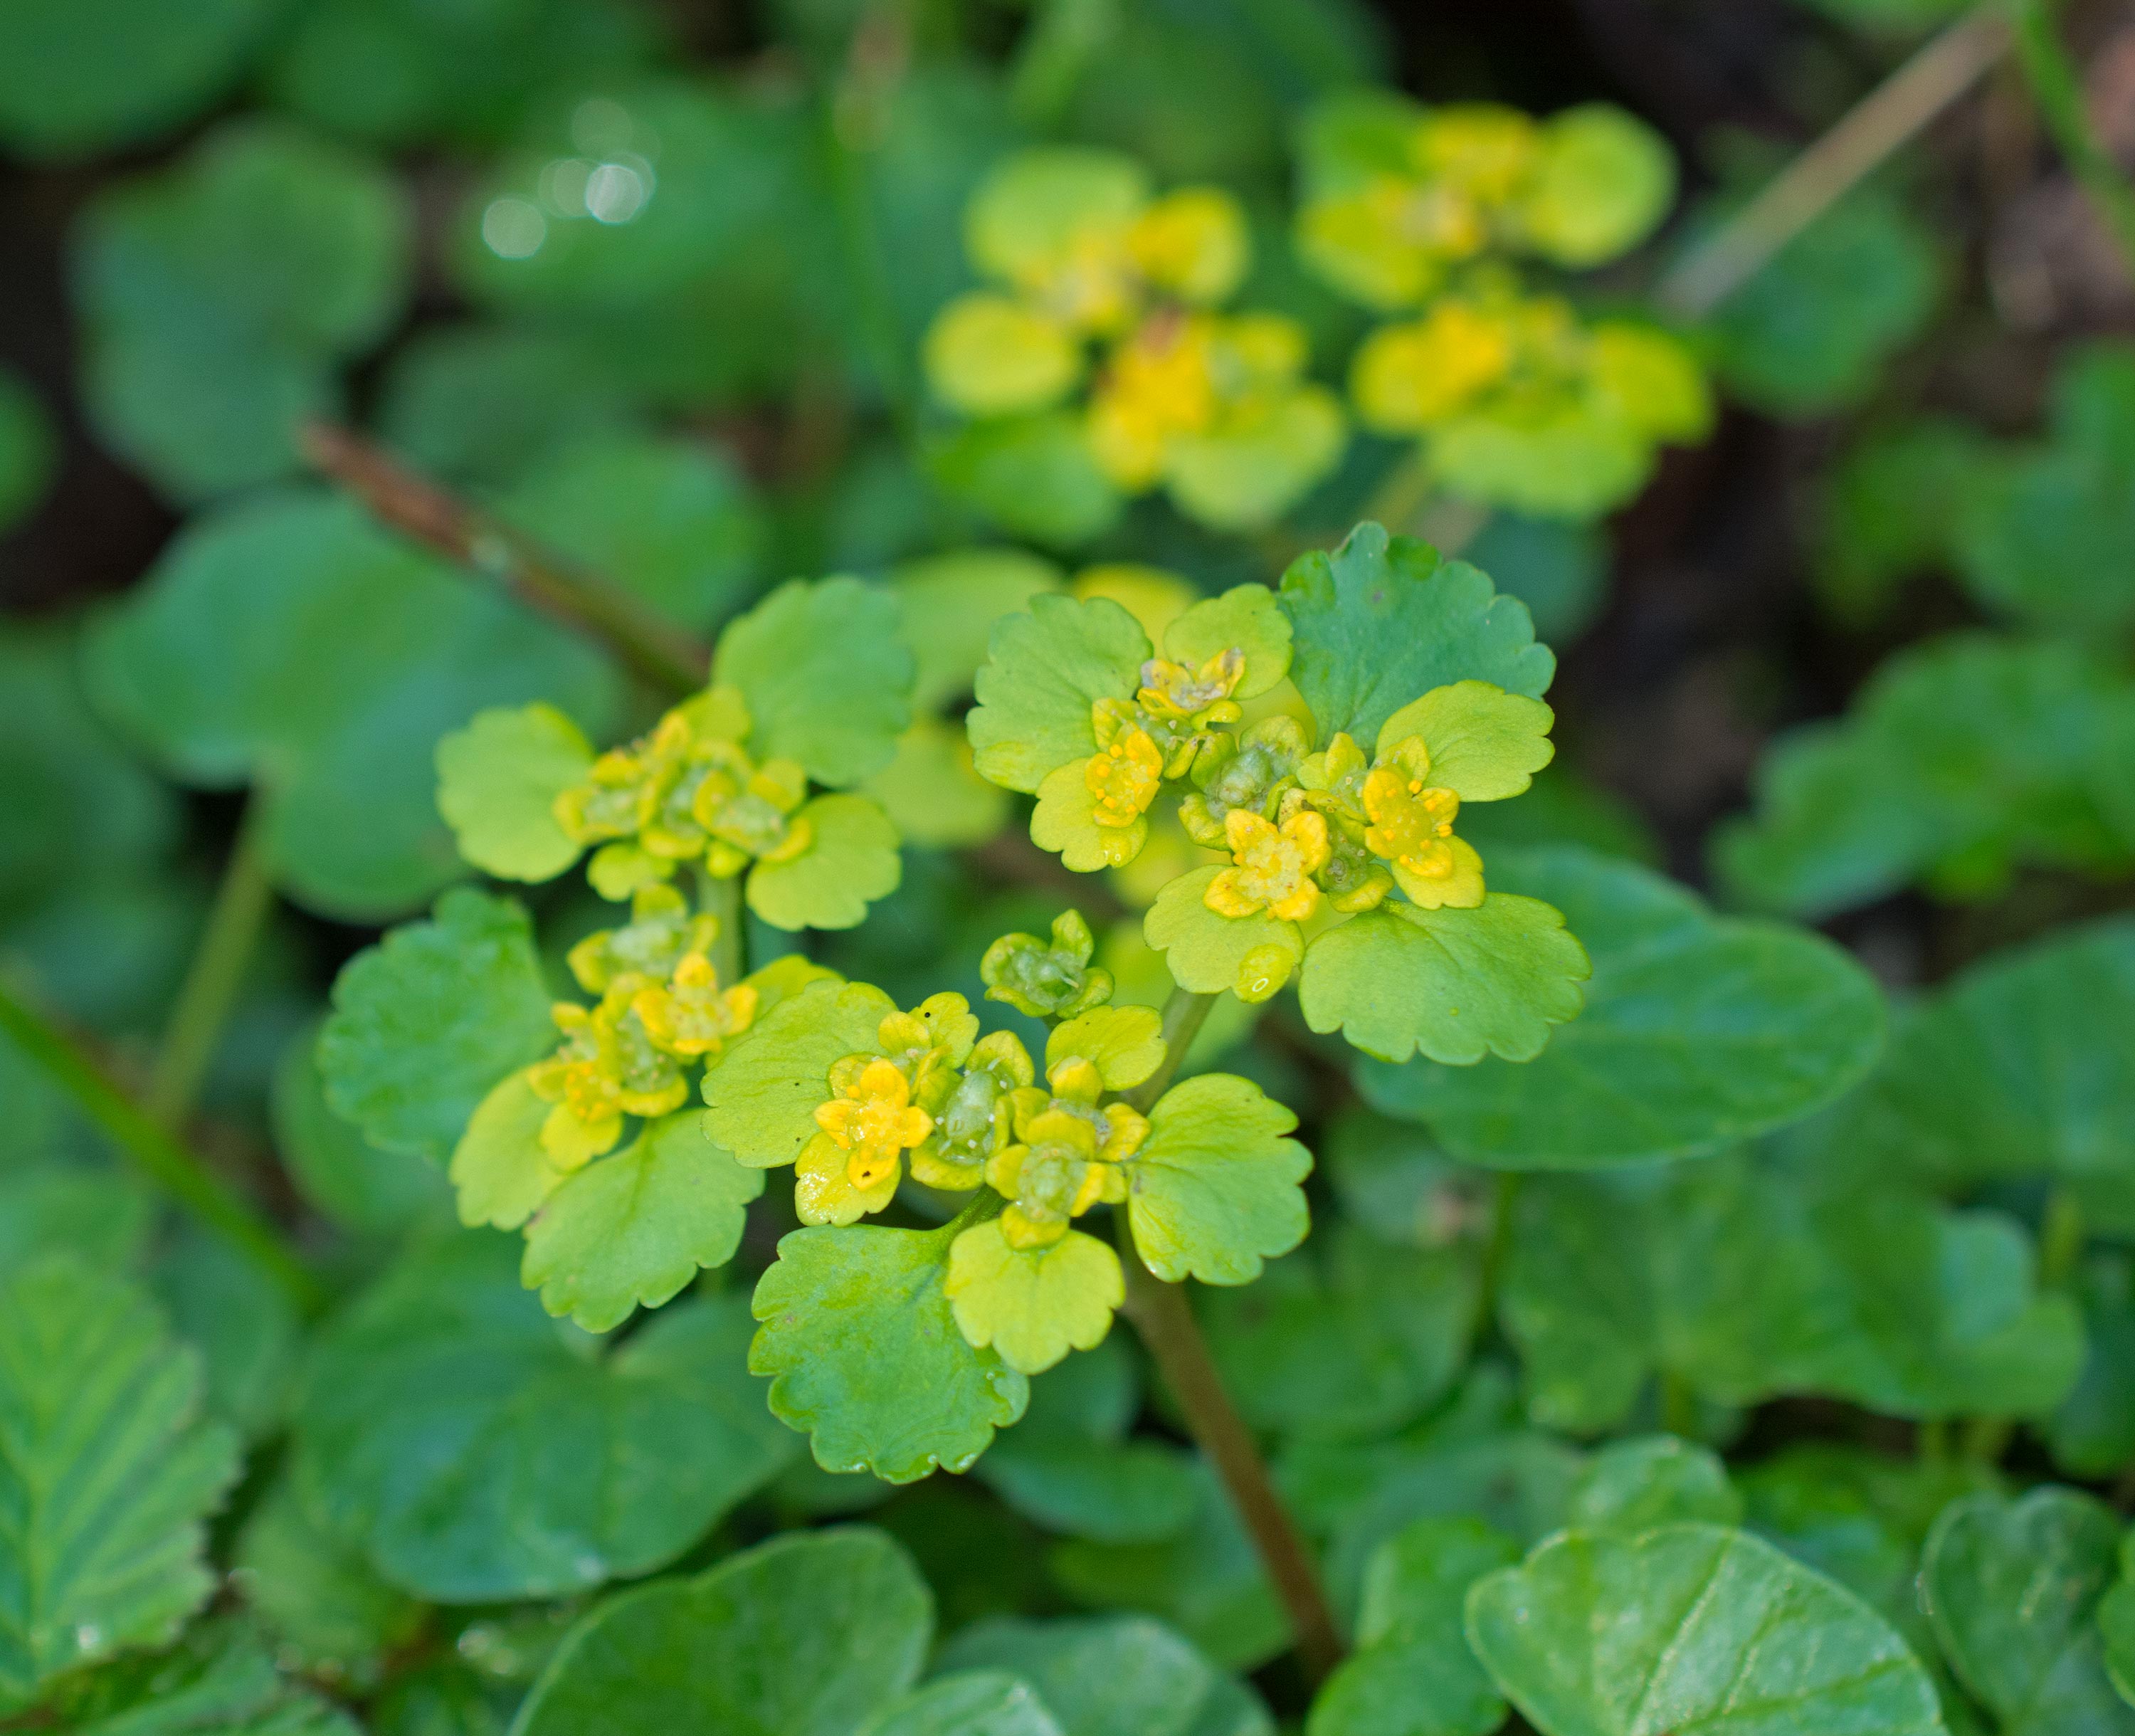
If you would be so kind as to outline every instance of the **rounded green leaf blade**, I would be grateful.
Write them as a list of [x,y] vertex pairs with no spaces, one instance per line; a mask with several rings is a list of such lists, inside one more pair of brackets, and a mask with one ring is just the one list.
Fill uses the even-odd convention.
[[895,891],[902,873],[897,827],[874,798],[858,794],[826,794],[807,802],[794,817],[812,829],[808,846],[790,860],[758,862],[749,872],[745,892],[750,909],[767,924],[784,930],[854,929],[865,919],[869,905]]
[[1005,617],[994,628],[985,664],[975,675],[977,704],[967,723],[977,769],[983,776],[1006,788],[1034,793],[1051,772],[1097,751],[1092,708],[1099,699],[1130,699],[1139,685],[1140,667],[1151,654],[1149,641],[1130,614],[1111,599],[1042,595],[1033,598],[1028,613]]
[[1129,1217],[1136,1249],[1150,1272],[1169,1282],[1193,1275],[1210,1284],[1237,1285],[1258,1278],[1265,1259],[1286,1252],[1305,1238],[1310,1219],[1300,1184],[1311,1166],[1310,1153],[1286,1135],[1296,1126],[1296,1116],[1247,1080],[1228,1074],[1201,1074],[1169,1089],[1150,1112],[1150,1137],[1129,1162]]
[[437,744],[438,807],[455,834],[461,855],[477,867],[501,878],[535,883],[551,879],[575,863],[583,846],[564,832],[553,812],[556,797],[582,780],[594,759],[592,748],[575,724],[553,706],[539,703],[515,710],[490,709]]

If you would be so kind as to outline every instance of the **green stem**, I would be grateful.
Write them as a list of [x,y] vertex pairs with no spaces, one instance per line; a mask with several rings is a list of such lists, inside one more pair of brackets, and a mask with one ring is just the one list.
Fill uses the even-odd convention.
[[1698,1436],[1698,1414],[1695,1394],[1687,1380],[1674,1369],[1664,1368],[1659,1375],[1659,1405],[1662,1429],[1686,1440],[1696,1440]]
[[0,1029],[125,1152],[146,1174],[284,1289],[298,1307],[308,1312],[321,1304],[324,1295],[312,1276],[285,1247],[272,1228],[210,1172],[191,1151],[120,1093],[87,1057],[57,1030],[0,986]]
[[[1300,1663],[1316,1686],[1340,1661],[1343,1648],[1312,1557],[1276,1486],[1256,1442],[1232,1401],[1181,1285],[1159,1280],[1144,1266],[1134,1243],[1127,1212],[1114,1215],[1127,1287],[1123,1312],[1134,1326],[1177,1403],[1193,1437],[1221,1477],[1291,1622]],[[1215,997],[1175,990],[1164,1009],[1165,1057],[1156,1073],[1125,1099],[1139,1111],[1151,1108],[1174,1075]]]
[[264,837],[264,803],[257,793],[249,802],[236,834],[208,920],[189,966],[161,1043],[143,1101],[148,1117],[166,1129],[177,1130],[189,1117],[274,903]]
[[2135,264],[2135,195],[2093,128],[2077,72],[2059,37],[2053,0],[2015,0],[2016,39],[2018,61],[2045,124],[2066,162],[2132,265]]
[[1701,319],[1725,302],[1796,236],[1966,92],[2007,51],[2010,35],[1999,4],[1991,4],[1952,25],[1931,39],[1710,235],[1684,254],[1655,287],[1658,304],[1684,319]]
[[1916,1427],[1916,1455],[1924,1465],[1939,1465],[1946,1463],[1951,1457],[1951,1426],[1949,1418],[1930,1417],[1922,1419]]
[[748,971],[744,910],[742,898],[742,875],[738,874],[723,877],[710,875],[700,863],[698,871],[700,909],[717,917],[719,925],[709,956],[720,986],[724,988],[739,982]]

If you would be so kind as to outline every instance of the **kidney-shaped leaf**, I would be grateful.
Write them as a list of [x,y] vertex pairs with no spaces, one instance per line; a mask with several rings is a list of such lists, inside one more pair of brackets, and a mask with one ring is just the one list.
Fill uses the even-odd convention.
[[610,1733],[717,1732],[719,1736],[844,1736],[916,1680],[932,1633],[932,1598],[908,1554],[884,1532],[854,1528],[785,1535],[734,1556],[695,1578],[671,1580],[614,1597],[594,1610],[566,1637],[530,1694],[514,1728],[520,1736],[610,1736]]
[[1426,1123],[1447,1148],[1466,1160],[1506,1167],[1582,1167],[1702,1155],[1796,1119],[1837,1096],[1862,1076],[1881,1049],[1885,1012],[1876,985],[1845,953],[1816,935],[1782,924],[1717,918],[1692,895],[1657,874],[1623,861],[1567,849],[1492,857],[1492,883],[1560,906],[1594,961],[1586,1011],[1556,1033],[1540,1058],[1523,1066],[1489,1060],[1472,1068],[1364,1063],[1360,1083],[1376,1107]]
[[1944,1728],[1934,1685],[1897,1632],[1854,1595],[1747,1533],[1718,1526],[1685,1523],[1632,1536],[1569,1532],[1545,1541],[1522,1565],[1483,1578],[1469,1593],[1467,1627],[1470,1643],[1503,1691],[1544,1736],[1654,1736],[1690,1729],[1716,1736],[1826,1736],[1842,1730],[1871,1736],[1939,1736]]
[[515,1244],[479,1231],[419,1247],[327,1326],[317,1346],[298,1423],[298,1474],[307,1499],[341,1530],[358,1539],[385,1578],[433,1602],[473,1602],[562,1595],[664,1565],[695,1542],[725,1511],[777,1472],[790,1456],[790,1439],[767,1416],[743,1363],[749,1320],[738,1297],[671,1309],[609,1354],[568,1340],[520,1284]]

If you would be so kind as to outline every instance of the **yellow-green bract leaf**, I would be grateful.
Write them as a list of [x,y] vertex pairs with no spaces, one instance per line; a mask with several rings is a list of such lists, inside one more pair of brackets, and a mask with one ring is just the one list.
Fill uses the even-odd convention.
[[90,1269],[70,1256],[48,1254],[11,1275],[0,1293],[8,1342],[0,1370],[0,1711],[33,1704],[52,1677],[127,1647],[164,1643],[215,1588],[204,1558],[204,1522],[236,1472],[237,1442],[225,1428],[199,1421],[201,1373],[197,1354],[174,1342],[150,1298],[123,1277]]
[[1429,783],[1453,791],[1464,801],[1493,801],[1519,795],[1530,788],[1533,773],[1551,763],[1555,749],[1547,738],[1555,715],[1549,706],[1537,700],[1508,693],[1491,682],[1466,681],[1435,690],[1395,712],[1380,729],[1376,751],[1382,757],[1408,736],[1421,736],[1429,752]]
[[1146,841],[1149,828],[1146,816],[1138,816],[1126,827],[1101,826],[1097,820],[1097,793],[1087,781],[1084,760],[1075,760],[1055,769],[1040,783],[1030,825],[1030,838],[1042,848],[1060,854],[1063,866],[1077,872],[1093,872],[1132,861]]
[[295,1476],[307,1504],[339,1533],[356,1540],[386,1579],[433,1603],[488,1603],[580,1593],[611,1578],[641,1576],[675,1559],[792,1457],[792,1440],[768,1415],[743,1362],[751,1322],[741,1297],[673,1305],[618,1345],[594,1345],[549,1318],[519,1280],[519,1250],[509,1239],[480,1230],[419,1243],[329,1322],[317,1338],[296,1426]]
[[850,1736],[874,1710],[911,1685],[923,1664],[933,1623],[932,1597],[905,1549],[882,1531],[854,1528],[788,1534],[729,1558],[702,1574],[637,1588],[601,1604],[570,1630],[530,1693],[514,1728],[523,1736],[637,1736],[658,1730],[719,1736]]
[[992,1347],[1009,1367],[1031,1375],[1051,1368],[1073,1350],[1089,1350],[1102,1341],[1124,1297],[1124,1280],[1118,1257],[1106,1243],[1074,1229],[1047,1246],[1023,1251],[1009,1244],[997,1219],[964,1229],[951,1245],[945,1287],[961,1336],[976,1347]]
[[1235,989],[1247,955],[1264,947],[1276,947],[1294,963],[1306,955],[1300,926],[1264,911],[1249,917],[1231,918],[1207,907],[1205,890],[1222,870],[1219,864],[1196,870],[1167,883],[1143,921],[1144,935],[1149,944],[1163,953],[1175,982],[1195,992],[1218,993]]
[[986,662],[974,678],[978,704],[967,721],[980,774],[1006,788],[1033,793],[1053,770],[1097,752],[1092,706],[1100,699],[1130,699],[1139,686],[1141,666],[1152,655],[1149,640],[1127,611],[1106,598],[1079,601],[1065,596],[1034,598],[1029,613],[1005,618],[994,628]]
[[1169,659],[1194,670],[1220,652],[1236,647],[1245,653],[1245,671],[1233,696],[1242,700],[1256,697],[1274,687],[1289,673],[1292,629],[1272,590],[1264,584],[1247,584],[1193,604],[1164,630],[1164,654]]
[[623,1321],[636,1306],[656,1309],[684,1289],[700,1269],[722,1266],[733,1256],[743,1229],[746,1204],[763,1191],[763,1172],[743,1166],[704,1136],[702,1113],[688,1109],[651,1123],[627,1149],[593,1162],[568,1178],[553,1192],[528,1229],[520,1278],[528,1287],[540,1287],[542,1304],[552,1315],[568,1315],[588,1331],[604,1331]]
[[1306,1023],[1317,1032],[1341,1030],[1353,1045],[1384,1060],[1400,1063],[1416,1054],[1450,1064],[1469,1065],[1494,1054],[1510,1061],[1530,1061],[1548,1041],[1551,1027],[1577,1017],[1584,1001],[1580,987],[1590,972],[1586,953],[1555,908],[1533,899],[1492,892],[1474,909],[1427,910],[1391,901],[1319,937],[1306,952],[1299,988]]
[[1881,1051],[1886,1018],[1881,991],[1852,957],[1822,937],[1783,924],[1716,917],[1691,894],[1652,870],[1567,847],[1494,857],[1493,883],[1549,900],[1590,950],[1593,968],[1586,1012],[1554,1039],[1542,1058],[1518,1069],[1490,1061],[1474,1069],[1366,1067],[1360,1078],[1377,1108],[1427,1121],[1450,1149],[1467,1161],[1566,1167],[1704,1155],[1788,1123],[1833,1100],[1861,1080]]
[[381,1147],[446,1161],[477,1105],[505,1075],[539,1059],[554,1046],[557,1037],[526,913],[516,901],[460,888],[439,899],[431,919],[397,928],[345,966],[333,987],[333,1011],[321,1034],[317,1053],[330,1105]]
[[879,802],[901,838],[922,847],[946,849],[985,842],[1000,832],[1009,818],[1009,793],[978,776],[961,723],[922,715],[900,739],[892,763],[864,783],[861,792]]
[[1047,1042],[1046,1064],[1048,1070],[1067,1058],[1079,1057],[1096,1063],[1106,1090],[1122,1091],[1144,1082],[1161,1064],[1165,1050],[1160,1012],[1146,1006],[1126,1005],[1095,1007],[1055,1027]]
[[467,727],[443,738],[437,745],[438,807],[454,832],[462,856],[476,867],[501,878],[535,882],[552,879],[575,862],[582,847],[563,832],[553,812],[556,796],[581,780],[593,759],[593,750],[578,726],[554,707],[539,703],[515,710],[493,709],[479,713]]
[[708,1067],[703,1081],[706,1129],[710,1139],[749,1167],[766,1168],[793,1162],[817,1128],[812,1112],[830,1097],[828,1076],[835,1062],[849,1055],[879,1053],[879,1025],[895,1008],[887,994],[867,983],[818,983],[774,1006]]
[[1284,1254],[1304,1239],[1310,1218],[1300,1184],[1312,1166],[1305,1147],[1285,1137],[1297,1125],[1295,1115],[1247,1080],[1228,1074],[1202,1074],[1169,1089],[1151,1110],[1149,1140],[1130,1161],[1129,1215],[1135,1246],[1148,1269],[1168,1282],[1193,1275],[1210,1284],[1242,1284],[1259,1276],[1264,1258]]
[[1251,1689],[1217,1670],[1186,1638],[1163,1622],[1140,1614],[1111,1614],[1043,1621],[996,1617],[973,1622],[960,1630],[942,1648],[935,1662],[943,1671],[997,1670],[1011,1673],[1030,1685],[1064,1731],[1079,1736],[1271,1736],[1274,1720]]
[[1717,1736],[1825,1736],[1839,1729],[1889,1736],[1944,1736],[1934,1686],[1895,1629],[1850,1593],[1750,1534],[1713,1525],[1683,1523],[1630,1536],[1566,1533],[1545,1542],[1521,1566],[1482,1578],[1468,1593],[1468,1639],[1499,1687],[1543,1736],[1637,1736],[1689,1729]]
[[1443,565],[1429,546],[1368,522],[1358,526],[1336,551],[1302,555],[1285,574],[1278,597],[1295,629],[1290,676],[1312,709],[1323,742],[1339,730],[1362,741],[1375,740],[1382,725],[1397,708],[1435,688],[1469,679],[1489,681],[1513,693],[1538,696],[1547,690],[1556,668],[1552,652],[1533,642],[1531,617],[1518,599],[1498,595],[1487,576],[1462,562]]
[[1146,172],[1132,158],[1117,152],[1078,147],[1056,147],[1019,152],[992,172],[974,196],[966,216],[966,240],[972,260],[980,270],[1005,281],[1016,281],[1049,265],[1065,265],[1075,243],[1088,232],[1122,231],[1150,198]]
[[524,1069],[503,1079],[477,1107],[453,1153],[448,1173],[457,1192],[461,1223],[512,1229],[520,1226],[563,1181],[569,1171],[558,1165],[540,1142],[540,1131],[553,1107],[535,1094]]
[[899,633],[898,604],[887,591],[848,575],[814,581],[792,579],[722,632],[714,665],[714,681],[741,690],[753,723],[748,748],[758,759],[777,757],[797,760],[817,783],[840,788],[857,783],[888,764],[910,718],[914,662]]
[[1044,409],[1056,402],[1077,382],[1084,366],[1079,341],[1061,322],[1042,310],[1005,296],[980,293],[961,296],[942,310],[927,334],[923,361],[929,387],[943,402],[968,415],[984,417]]
[[781,1239],[778,1260],[759,1279],[752,1307],[761,1326],[749,1354],[750,1371],[772,1377],[770,1406],[787,1424],[809,1433],[816,1463],[832,1472],[869,1471],[891,1482],[913,1481],[939,1468],[963,1471],[985,1451],[996,1429],[1015,1423],[1028,1400],[1028,1381],[991,1350],[973,1348],[958,1331],[944,1287],[954,1226],[924,1232],[858,1226],[806,1228]]
[[1334,468],[1342,455],[1348,429],[1338,398],[1325,388],[1309,382],[1281,393],[1258,415],[1216,432],[1180,439],[1169,457],[1167,490],[1183,513],[1213,529],[1234,531],[1261,529],[1281,517]]
[[807,928],[833,929],[854,927],[865,919],[868,904],[896,890],[902,872],[897,830],[879,804],[869,797],[855,794],[827,794],[807,802],[795,817],[807,822],[813,833],[807,847],[792,859],[758,862],[749,872],[745,892],[750,909],[769,925],[790,931]]
[[1986,1492],[1953,1502],[1939,1515],[1923,1551],[1920,1593],[1943,1651],[1962,1683],[2012,1736],[2066,1731],[2072,1736],[2123,1736],[2135,1729],[2135,1708],[2121,1700],[2106,1672],[2096,1612],[2117,1574],[2116,1549],[2123,1529],[2119,1515],[2094,1495],[2048,1486],[2014,1500]]
[[903,563],[891,572],[890,588],[900,607],[905,638],[917,663],[913,704],[922,713],[940,710],[970,691],[977,670],[985,663],[994,624],[1005,617],[1026,611],[1038,595],[1060,589],[1062,576],[1056,564],[1023,550],[1004,547],[967,550]]
[[1541,129],[1541,155],[1532,182],[1516,212],[1527,244],[1552,262],[1575,269],[1601,264],[1643,240],[1666,215],[1677,187],[1673,157],[1665,140],[1636,117],[1609,104],[1580,104],[1553,116]]
[[969,1671],[939,1677],[888,1707],[861,1728],[860,1736],[1065,1736],[1032,1686],[1015,1676],[1003,1671]]

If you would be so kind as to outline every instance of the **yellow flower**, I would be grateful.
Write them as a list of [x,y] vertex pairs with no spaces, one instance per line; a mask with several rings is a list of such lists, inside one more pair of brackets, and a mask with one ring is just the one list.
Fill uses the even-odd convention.
[[658,769],[632,749],[614,749],[600,755],[589,768],[585,780],[557,794],[551,809],[560,828],[576,843],[588,844],[634,835],[650,820],[663,792]]
[[1155,201],[1136,221],[1127,237],[1130,251],[1144,277],[1152,287],[1171,292],[1187,302],[1207,306],[1222,300],[1237,288],[1249,264],[1250,242],[1244,214],[1233,196],[1214,187],[1182,188]]
[[1118,733],[1107,745],[1085,764],[1084,779],[1094,798],[1092,817],[1097,826],[1116,828],[1130,827],[1148,809],[1159,789],[1164,769],[1164,758],[1146,730],[1131,726]]
[[669,983],[641,988],[633,999],[632,1006],[653,1044],[668,1052],[685,1058],[719,1053],[727,1039],[747,1030],[753,1021],[760,999],[758,989],[746,983],[721,991],[716,971],[703,951],[691,951],[678,963]]
[[646,979],[626,976],[612,985],[598,1007],[590,1010],[571,1003],[557,1003],[551,1014],[564,1040],[555,1055],[531,1069],[528,1081],[537,1096],[555,1105],[540,1133],[543,1147],[560,1167],[575,1168],[612,1147],[620,1138],[626,1114],[652,1118],[681,1107],[689,1089],[675,1058],[656,1049],[632,1005]]
[[782,862],[801,853],[812,840],[809,822],[792,817],[805,799],[807,778],[804,769],[792,760],[772,759],[758,765],[740,749],[731,749],[706,771],[692,798],[691,816],[707,834],[706,863],[711,872],[722,877],[738,872],[751,859]]
[[1208,319],[1165,312],[1150,318],[1116,347],[1091,398],[1087,429],[1097,462],[1115,483],[1131,492],[1146,489],[1161,479],[1171,442],[1181,436],[1205,433],[1215,420],[1218,402]]
[[1416,321],[1380,327],[1358,351],[1351,383],[1359,413],[1367,424],[1381,433],[1398,434],[1418,433],[1464,411],[1510,375],[1516,358],[1514,323],[1502,313],[1447,297]]
[[1236,807],[1226,814],[1225,832],[1235,866],[1218,874],[1204,893],[1204,904],[1220,914],[1241,918],[1266,910],[1282,920],[1302,921],[1314,914],[1322,894],[1312,875],[1329,862],[1330,850],[1325,817],[1314,810],[1301,807],[1277,826],[1257,813]]
[[[1142,665],[1137,703],[1159,717],[1201,720],[1201,715],[1230,700],[1246,672],[1244,651],[1232,647],[1213,654],[1194,670],[1160,657],[1152,657]],[[1239,714],[1236,706],[1228,706],[1229,716],[1218,720],[1231,720]]]
[[1423,122],[1415,148],[1416,157],[1432,178],[1459,191],[1483,207],[1502,207],[1517,196],[1539,161],[1542,138],[1532,118],[1517,109],[1491,104],[1452,104],[1433,111]]
[[1121,1103],[1097,1107],[1101,1087],[1095,1068],[1084,1064],[1053,1069],[1048,1089],[1029,1088],[1011,1092],[1016,1142],[998,1152],[986,1162],[986,1182],[1011,1201],[1002,1215],[1003,1234],[1012,1246],[1026,1249],[1050,1245],[1065,1234],[1070,1220],[1100,1202],[1121,1203],[1128,1195],[1125,1161],[1138,1151],[1150,1132],[1147,1119]]
[[1460,800],[1454,790],[1430,785],[1430,756],[1421,737],[1408,737],[1375,764],[1363,783],[1363,801],[1370,824],[1363,836],[1367,849],[1392,863],[1404,892],[1422,908],[1472,907],[1481,903],[1484,890],[1480,861],[1471,846],[1452,835]]
[[840,1061],[833,1069],[830,1082],[838,1096],[816,1108],[813,1118],[832,1142],[848,1155],[845,1169],[854,1188],[869,1190],[895,1173],[902,1151],[921,1144],[933,1129],[932,1117],[911,1103],[909,1085],[903,1073],[888,1059],[853,1057]]
[[633,897],[631,923],[617,929],[595,931],[570,949],[566,961],[581,987],[592,992],[601,993],[622,975],[632,974],[665,979],[688,953],[708,949],[719,932],[719,919],[709,914],[692,914],[684,896],[669,885],[659,884],[638,890]]

